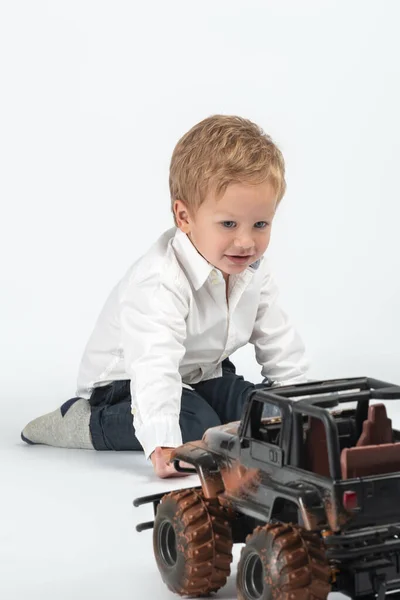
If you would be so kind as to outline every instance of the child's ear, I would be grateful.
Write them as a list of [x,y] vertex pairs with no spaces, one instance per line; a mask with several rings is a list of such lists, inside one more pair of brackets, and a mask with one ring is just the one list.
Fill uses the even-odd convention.
[[191,221],[188,209],[186,205],[183,201],[179,200],[175,200],[173,207],[175,217],[177,225],[185,234],[189,233],[191,229],[191,224],[190,226]]

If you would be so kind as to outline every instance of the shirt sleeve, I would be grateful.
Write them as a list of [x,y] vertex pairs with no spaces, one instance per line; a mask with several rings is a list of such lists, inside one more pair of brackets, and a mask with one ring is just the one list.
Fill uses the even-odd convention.
[[182,382],[179,370],[180,363],[185,353],[186,323],[189,302],[177,281],[167,281],[162,276],[153,274],[146,279],[130,284],[120,302],[120,314],[125,366],[131,380],[132,412],[136,436],[148,458],[157,446],[176,447],[183,443],[179,423],[182,388]]
[[305,354],[305,350],[303,342],[284,311],[280,308],[277,301],[279,290],[270,272],[266,270],[261,288],[260,301],[253,330],[250,341],[255,347],[256,359],[262,368],[261,372],[263,377],[272,380],[274,384],[283,385],[301,383],[307,381],[306,374],[308,370],[309,364]]

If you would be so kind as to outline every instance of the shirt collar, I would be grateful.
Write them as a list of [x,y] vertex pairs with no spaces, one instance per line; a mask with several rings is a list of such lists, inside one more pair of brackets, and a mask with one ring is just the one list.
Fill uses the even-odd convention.
[[[186,234],[177,227],[172,243],[173,248],[180,263],[194,287],[196,291],[202,287],[213,271],[219,273],[221,272],[212,265],[199,253]],[[253,274],[259,267],[263,257],[253,263],[246,269],[244,273],[249,272]]]
[[208,278],[214,267],[204,259],[194,246],[186,234],[177,228],[172,244],[173,247],[180,263],[197,292]]

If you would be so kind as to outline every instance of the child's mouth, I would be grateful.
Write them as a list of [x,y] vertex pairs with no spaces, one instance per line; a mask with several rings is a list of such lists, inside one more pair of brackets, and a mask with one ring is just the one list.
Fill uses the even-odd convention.
[[252,257],[251,255],[245,255],[247,256],[240,255],[242,256],[236,255],[226,255],[227,258],[232,262],[236,264],[243,264],[249,261]]

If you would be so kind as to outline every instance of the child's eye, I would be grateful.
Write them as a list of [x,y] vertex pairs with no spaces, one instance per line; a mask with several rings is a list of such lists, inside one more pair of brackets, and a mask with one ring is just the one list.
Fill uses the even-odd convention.
[[260,222],[256,222],[254,226],[256,228],[262,229],[268,227],[269,223],[264,221],[258,221]]
[[232,221],[223,221],[222,223],[223,227],[230,228],[234,228],[236,224],[236,222]]

